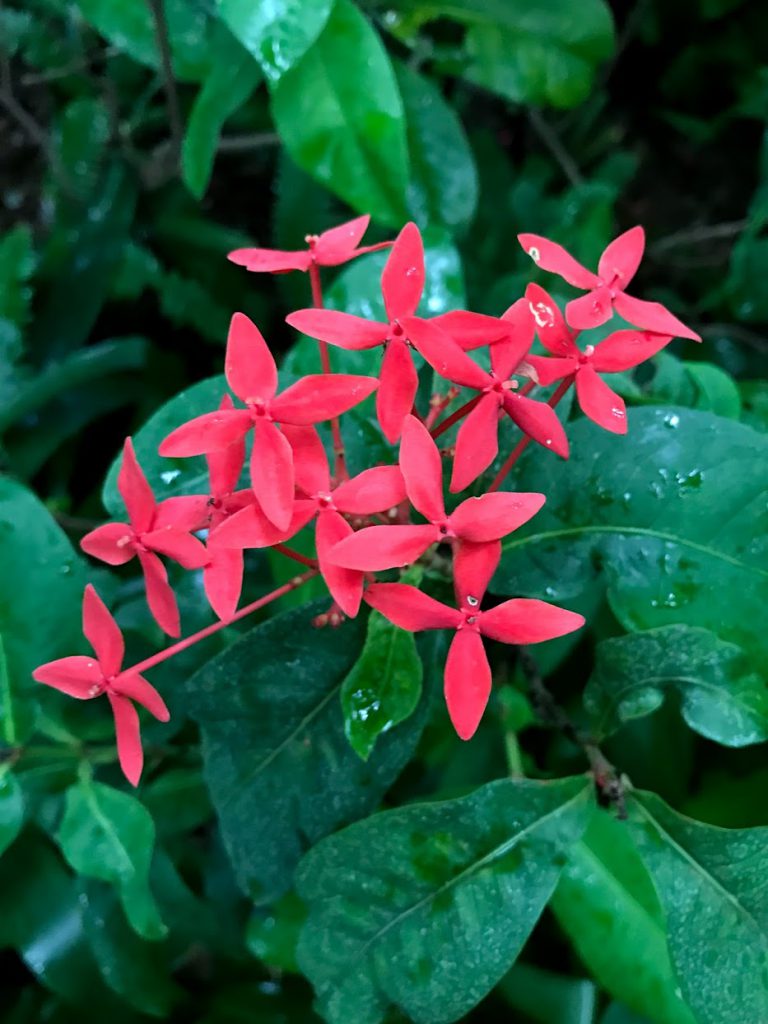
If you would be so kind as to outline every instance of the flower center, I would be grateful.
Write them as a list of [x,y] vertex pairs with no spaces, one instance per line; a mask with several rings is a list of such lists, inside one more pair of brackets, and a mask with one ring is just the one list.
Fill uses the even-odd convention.
[[260,398],[250,396],[245,399],[245,403],[254,417],[265,418],[268,416],[268,402]]
[[333,497],[331,493],[327,492],[318,492],[313,496],[317,502],[320,509],[324,510],[333,509],[334,507]]

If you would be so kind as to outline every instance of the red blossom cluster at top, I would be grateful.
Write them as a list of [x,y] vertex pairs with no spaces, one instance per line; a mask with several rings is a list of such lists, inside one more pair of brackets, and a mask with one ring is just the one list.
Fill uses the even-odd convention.
[[[240,249],[229,258],[253,271],[309,273],[315,306],[289,314],[287,323],[319,341],[322,371],[280,389],[276,363],[259,329],[241,312],[232,316],[224,370],[233,395],[223,394],[219,407],[178,426],[160,445],[161,456],[206,456],[209,476],[208,493],[156,500],[127,438],[118,483],[129,522],[103,524],[82,539],[83,551],[114,566],[137,558],[144,574],[149,609],[162,630],[172,638],[180,635],[179,612],[163,558],[201,572],[206,595],[222,625],[286,591],[286,586],[239,612],[245,549],[272,547],[311,569],[287,587],[320,573],[333,600],[330,621],[357,615],[363,600],[405,630],[451,629],[454,633],[445,667],[445,697],[452,722],[462,739],[473,736],[489,698],[492,676],[481,638],[512,644],[530,644],[568,634],[584,625],[582,616],[539,600],[518,598],[484,609],[480,607],[501,555],[501,539],[534,517],[546,500],[543,494],[498,490],[506,474],[530,440],[567,459],[569,441],[554,408],[573,383],[582,412],[600,426],[617,434],[628,430],[625,404],[600,375],[634,368],[676,337],[699,338],[662,306],[626,294],[645,247],[643,229],[637,226],[613,241],[602,255],[595,275],[558,245],[536,235],[519,235],[520,243],[540,268],[554,272],[587,294],[567,304],[564,316],[550,295],[535,283],[498,318],[460,310],[425,319],[417,314],[425,283],[424,249],[417,225],[407,224],[393,243],[359,247],[369,219],[363,216],[317,236],[307,236],[307,249],[295,252],[260,249]],[[62,658],[36,669],[34,678],[82,700],[106,694],[114,712],[120,761],[127,778],[136,785],[143,765],[136,701],[161,720],[169,718],[164,702],[140,673],[218,627],[213,625],[133,668],[122,669],[124,645],[120,629],[90,585],[83,596],[83,628],[96,656]],[[392,244],[380,281],[387,322],[372,321],[323,308],[319,269]],[[389,443],[400,442],[397,464],[372,466],[350,478],[346,468],[339,417],[375,393],[378,423]],[[411,585],[377,580],[375,574],[410,565],[441,543],[451,549],[456,607],[442,604]],[[452,456],[449,492],[460,493],[483,474],[499,455],[499,423],[506,417],[520,429],[522,438],[486,492],[445,509],[443,459]],[[379,378],[330,372],[327,345],[349,350],[383,348]],[[417,412],[418,365],[422,359],[447,386],[436,389],[426,419]],[[634,327],[616,330],[598,343],[579,346],[579,331],[604,325],[615,311]],[[314,530],[315,559],[295,553],[285,542],[311,525]],[[316,426],[330,421],[334,445],[333,469]],[[460,422],[453,448],[441,452],[434,439]],[[464,406],[435,423],[463,388],[468,394]],[[546,402],[529,396],[532,390],[559,382]],[[469,354],[487,347],[489,370]],[[548,355],[530,354],[536,335]]]

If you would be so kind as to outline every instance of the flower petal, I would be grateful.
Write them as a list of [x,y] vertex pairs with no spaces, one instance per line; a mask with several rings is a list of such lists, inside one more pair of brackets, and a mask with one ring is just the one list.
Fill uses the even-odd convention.
[[164,701],[156,689],[141,675],[128,671],[117,678],[113,684],[113,690],[122,696],[138,703],[157,719],[162,722],[170,721],[170,713]]
[[80,542],[81,549],[87,554],[111,565],[121,565],[131,560],[135,556],[134,537],[134,530],[128,523],[108,523],[91,531],[82,538]]
[[155,499],[150,486],[137,461],[131,438],[125,440],[121,465],[117,480],[117,486],[126,508],[130,521],[136,532],[143,532],[151,527],[156,507]]
[[614,306],[618,314],[635,326],[656,333],[689,339],[700,342],[702,337],[686,326],[660,303],[638,299],[622,292],[614,299]]
[[450,517],[450,523],[457,536],[462,540],[478,543],[500,539],[529,521],[541,508],[546,500],[544,495],[536,493],[494,492],[477,497],[470,497],[460,504]]
[[314,424],[337,417],[362,401],[375,391],[379,383],[376,378],[358,375],[338,374],[326,375],[305,375],[271,402],[271,412],[276,420],[297,425]]
[[145,552],[139,551],[138,556],[144,574],[147,602],[150,610],[156,622],[165,633],[173,637],[178,637],[180,633],[180,621],[178,607],[174,593],[168,581],[166,569],[158,556],[152,552]]
[[409,565],[422,555],[431,545],[440,539],[440,533],[437,527],[430,525],[375,525],[361,530],[344,539],[329,553],[328,558],[341,567],[361,571],[377,571]]
[[154,529],[158,530],[170,526],[186,532],[192,532],[205,528],[208,522],[210,512],[208,495],[180,495],[163,500],[158,506],[153,525]]
[[331,488],[331,481],[327,455],[324,446],[316,429],[311,426],[296,426],[287,424],[281,429],[292,450],[296,486],[308,496],[321,492],[329,492]]
[[437,601],[410,585],[395,583],[369,585],[364,595],[366,602],[381,613],[390,621],[401,628],[411,631],[418,631],[431,629],[456,628],[462,620],[462,616],[458,609],[452,608]]
[[364,515],[385,511],[400,504],[406,497],[405,483],[399,466],[379,466],[364,471],[353,478],[342,483],[333,493],[333,500],[336,507],[340,512],[358,515]]
[[611,296],[610,290],[605,286],[601,286],[568,303],[566,307],[566,316],[568,324],[575,329],[582,330],[595,328],[607,322],[612,316],[614,301]]
[[328,230],[320,234],[315,245],[315,254],[318,264],[326,266],[335,266],[347,261],[357,254],[355,250],[362,238],[368,226],[370,219],[370,214],[365,214]]
[[472,629],[462,629],[457,631],[449,648],[444,671],[444,694],[450,718],[457,733],[461,739],[468,740],[474,735],[487,705],[491,690],[491,672],[480,634]]
[[286,322],[300,332],[308,336],[348,350],[360,350],[369,349],[384,343],[389,333],[389,325],[367,320],[354,315],[327,309],[303,309],[286,316]]
[[124,656],[124,641],[120,628],[92,585],[88,584],[84,590],[82,613],[83,631],[94,651],[105,676],[115,675],[119,672]]
[[82,656],[70,656],[43,664],[35,669],[31,675],[36,681],[52,687],[77,699],[90,699],[99,693],[92,692],[94,687],[98,687],[103,683],[104,674],[99,663],[94,657]]
[[209,561],[209,556],[204,545],[196,538],[189,533],[170,526],[165,527],[143,534],[141,538],[142,543],[150,550],[170,558],[187,569],[199,569]]
[[394,243],[382,273],[381,288],[387,315],[391,321],[414,315],[424,289],[425,274],[423,242],[418,228],[412,221],[403,227]]
[[531,257],[539,268],[546,271],[556,273],[566,281],[578,288],[587,289],[593,288],[599,284],[599,278],[577,261],[561,246],[541,236],[533,234],[519,234],[517,238],[522,247]]
[[218,526],[210,535],[208,545],[210,552],[217,548],[229,549],[264,548],[286,541],[311,521],[317,510],[316,501],[296,500],[293,505],[291,519],[287,529],[281,531],[270,521],[256,502],[237,512]]
[[327,510],[320,513],[316,525],[316,549],[320,571],[333,598],[346,616],[355,617],[358,613],[363,593],[364,573],[340,567],[328,557],[331,549],[341,541],[353,533],[352,528],[343,517],[334,511]]
[[476,479],[494,460],[498,452],[498,427],[500,415],[500,404],[497,394],[491,393],[483,396],[461,424],[457,433],[450,488],[451,493],[460,492]]
[[590,365],[583,365],[576,377],[576,388],[579,404],[583,412],[598,425],[614,433],[623,434],[627,433],[627,420],[625,403],[600,377]]
[[578,356],[579,352],[574,342],[563,315],[553,298],[539,285],[532,283],[526,287],[525,295],[540,340],[543,346],[555,356]]
[[501,543],[497,541],[482,543],[474,543],[463,541],[454,550],[454,587],[459,605],[463,607],[479,607],[488,586],[501,558]]
[[623,291],[633,278],[642,259],[645,246],[645,234],[642,226],[638,225],[625,232],[612,241],[605,249],[599,260],[598,274],[603,282]]
[[119,762],[126,778],[134,787],[138,785],[143,767],[143,752],[141,744],[139,719],[137,711],[130,700],[117,694],[108,694],[114,717]]
[[292,451],[288,440],[275,424],[265,419],[258,419],[254,427],[254,440],[251,456],[250,467],[252,487],[264,513],[279,530],[286,530],[290,523],[294,500],[295,482]]
[[445,518],[445,508],[443,498],[442,462],[438,448],[425,425],[413,416],[408,416],[404,422],[400,446],[399,463],[405,483],[406,492],[411,503],[424,517],[433,522],[439,522]]
[[[245,437],[243,436],[225,448],[215,452],[208,453],[206,457],[209,474],[209,489],[212,496],[220,498],[231,493],[236,488],[243,469],[246,454]],[[234,407],[231,396],[227,394],[222,399],[219,409],[230,410]]]
[[236,312],[231,319],[228,336],[225,360],[225,373],[229,388],[245,402],[254,399],[269,400],[275,395],[277,388],[277,369],[274,359],[262,334],[253,322],[244,313]]
[[196,417],[172,431],[160,444],[158,449],[160,456],[171,457],[187,457],[206,454],[224,449],[237,442],[247,434],[252,425],[252,418],[249,410],[234,409],[230,410],[219,410]]
[[203,582],[206,596],[214,612],[221,621],[229,621],[235,613],[240,599],[242,588],[244,563],[242,549],[214,547],[210,549],[210,561],[203,571]]
[[480,628],[483,635],[489,638],[511,644],[530,644],[544,641],[565,635],[583,627],[585,620],[581,615],[539,600],[529,599],[511,599],[480,615]]
[[504,409],[522,431],[542,446],[549,448],[564,458],[568,458],[569,446],[565,431],[553,409],[545,403],[535,401],[524,396],[508,392],[504,400]]
[[380,372],[380,382],[376,398],[377,419],[387,440],[394,444],[400,436],[404,420],[413,407],[418,388],[418,377],[409,348],[401,339],[393,338],[386,344]]
[[627,330],[620,330],[611,334],[596,346],[591,362],[592,366],[599,372],[621,372],[637,366],[651,358],[672,341],[672,336],[647,331]]
[[446,332],[466,351],[486,346],[508,336],[509,327],[502,318],[461,310],[454,310],[431,318],[431,322]]
[[448,333],[432,322],[415,317],[402,318],[402,325],[411,343],[440,376],[456,384],[481,390],[489,384],[489,374],[474,362],[451,337]]
[[531,355],[527,357],[527,361],[535,371],[540,385],[544,387],[575,373],[579,367],[578,359],[571,357],[543,357]]
[[311,261],[311,255],[308,250],[288,251],[252,247],[234,250],[227,255],[228,260],[253,272],[265,272],[278,273],[292,271],[308,271]]
[[496,376],[503,380],[508,379],[515,371],[529,351],[534,339],[534,320],[526,299],[522,298],[515,302],[502,316],[509,326],[509,334],[490,345],[491,366]]

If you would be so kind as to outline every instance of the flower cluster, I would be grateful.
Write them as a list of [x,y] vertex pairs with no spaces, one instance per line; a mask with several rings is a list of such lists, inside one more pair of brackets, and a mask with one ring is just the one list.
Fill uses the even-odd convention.
[[[534,517],[546,500],[543,494],[499,490],[509,470],[530,440],[567,459],[569,441],[554,408],[572,384],[582,411],[601,427],[616,433],[627,432],[626,406],[600,375],[634,368],[676,337],[698,338],[664,307],[626,294],[645,247],[642,227],[632,228],[605,248],[595,275],[553,242],[534,235],[520,235],[519,242],[540,268],[551,271],[587,293],[567,304],[564,315],[546,290],[533,283],[499,318],[460,310],[427,319],[417,313],[426,280],[422,239],[416,224],[406,224],[391,247],[380,281],[387,322],[376,322],[323,308],[319,267],[334,266],[387,244],[359,247],[369,219],[362,217],[307,240],[305,251],[239,250],[229,258],[252,271],[308,273],[315,307],[292,312],[287,323],[319,342],[322,371],[280,389],[278,367],[260,330],[241,312],[233,316],[227,342],[224,374],[232,394],[223,394],[219,407],[178,426],[160,445],[161,456],[206,456],[209,479],[208,493],[175,497],[158,503],[127,438],[117,483],[129,521],[102,525],[82,539],[83,551],[113,566],[137,558],[144,574],[148,605],[159,627],[172,638],[180,635],[179,612],[163,558],[202,573],[206,595],[222,626],[319,573],[334,602],[325,622],[357,615],[363,601],[405,630],[451,629],[454,633],[445,667],[445,698],[457,734],[467,740],[474,734],[489,698],[492,678],[482,638],[509,644],[530,644],[568,634],[584,625],[582,616],[539,600],[516,598],[483,610],[485,592],[501,557],[501,539]],[[131,668],[122,669],[124,645],[119,627],[90,585],[83,600],[83,628],[96,656],[62,658],[37,668],[34,678],[82,700],[106,694],[114,712],[120,761],[127,778],[136,785],[143,768],[136,702],[163,721],[168,709],[141,672],[219,627],[215,624]],[[349,477],[338,418],[375,393],[377,420],[387,441],[399,444],[397,464],[373,466]],[[309,568],[301,577],[239,611],[245,548],[273,548]],[[456,607],[443,604],[412,586],[375,577],[423,558],[439,544],[451,550]],[[499,423],[506,417],[520,429],[521,439],[485,492],[445,508],[443,461],[451,459],[449,493],[457,494],[479,479],[499,455]],[[347,350],[382,348],[379,377],[331,372],[328,345]],[[417,412],[418,366],[423,360],[446,385],[435,392],[427,415]],[[615,311],[631,326],[580,348],[580,331],[605,325]],[[308,526],[314,530],[315,558],[300,555],[286,544]],[[332,465],[316,425],[330,422],[334,450]],[[442,452],[434,440],[459,422],[454,447]],[[560,382],[546,401],[531,397],[531,391]],[[463,390],[467,399],[457,411],[443,415]],[[531,354],[536,335],[547,355]],[[484,366],[474,354],[483,347],[489,351]]]

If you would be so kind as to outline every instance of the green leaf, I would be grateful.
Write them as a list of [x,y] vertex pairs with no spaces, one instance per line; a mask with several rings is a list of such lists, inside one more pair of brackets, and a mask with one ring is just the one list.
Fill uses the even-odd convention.
[[413,634],[393,625],[378,612],[373,611],[369,616],[365,643],[359,658],[342,683],[341,700],[347,737],[356,753],[364,760],[368,759],[380,735],[406,719],[415,711],[421,695],[423,670]]
[[504,541],[502,563],[491,587],[498,593],[518,593],[567,602],[595,585],[607,585],[611,609],[626,629],[634,631],[683,622],[711,630],[724,640],[735,643],[762,665],[768,653],[768,635],[754,609],[768,600],[768,438],[739,423],[704,412],[674,408],[630,409],[628,438],[610,436],[585,419],[568,426],[572,453],[567,462],[532,451],[512,478],[515,489],[546,492],[547,505],[531,522]]
[[249,0],[218,0],[218,13],[235,36],[257,61],[270,81],[275,82],[301,59],[322,31],[332,10],[334,0],[277,0],[268,4],[255,4]]
[[532,1020],[546,1024],[593,1024],[599,991],[591,981],[560,974],[524,963],[517,962],[498,985],[497,991],[508,1004]]
[[249,920],[246,933],[246,943],[250,952],[269,967],[282,971],[298,973],[298,967],[296,961],[296,949],[301,928],[306,918],[306,907],[293,891],[287,893],[272,907],[265,910],[257,908]]
[[290,888],[294,868],[305,847],[336,828],[371,811],[411,757],[424,723],[427,700],[414,716],[382,737],[369,761],[364,764],[349,746],[338,701],[342,681],[355,663],[363,644],[365,622],[362,616],[335,629],[311,627],[312,617],[327,609],[327,601],[322,601],[281,614],[254,628],[197,672],[187,683],[190,713],[201,727],[206,777],[219,818],[223,837],[239,883],[256,901],[270,903]]
[[693,1017],[677,993],[677,982],[668,957],[663,918],[653,886],[624,825],[602,811],[594,816],[584,837],[572,848],[551,903],[555,915],[583,961],[602,986],[616,998],[638,1013],[647,1015],[657,1024],[693,1024]]
[[67,790],[64,815],[56,837],[66,859],[76,871],[88,877],[109,882],[116,887],[128,921],[137,933],[149,940],[161,939],[166,933],[148,883],[148,878],[155,838],[155,829],[151,816],[135,797],[89,779],[83,779]]
[[490,991],[514,962],[550,897],[569,850],[583,832],[592,809],[590,788],[582,777],[545,783],[517,779],[493,782],[460,799],[408,807],[378,814],[320,843],[303,861],[297,876],[298,892],[311,909],[299,945],[299,964],[315,986],[323,1016],[331,1024],[379,1024],[392,1003],[417,1024],[441,1024],[459,1019]]
[[96,186],[111,131],[109,113],[104,102],[90,97],[79,97],[65,107],[55,137],[55,168],[58,175],[62,177],[69,198],[87,199]]
[[680,694],[682,716],[693,730],[715,742],[737,747],[768,740],[768,690],[763,680],[755,673],[740,649],[704,629],[679,624],[606,640],[598,645],[596,664],[584,694],[585,705],[593,717],[597,736],[605,736],[618,729],[623,722],[653,712],[663,702],[665,693],[672,688]]
[[405,64],[396,62],[395,71],[405,113],[411,175],[407,195],[408,207],[413,218],[422,226],[433,224],[454,228],[466,226],[472,220],[477,202],[478,180],[474,159],[461,122],[452,108],[445,100],[437,85]]
[[272,92],[272,111],[276,126],[290,155],[298,165],[360,212],[369,212],[384,223],[397,227],[407,218],[405,200],[408,177],[408,161],[403,110],[390,61],[373,27],[349,0],[338,0],[322,33],[301,60],[282,76]]
[[6,765],[0,765],[0,856],[13,843],[21,830],[24,818],[24,801],[21,789],[15,777]]
[[690,1005],[698,1024],[751,1024],[768,1019],[768,909],[766,879],[768,872],[768,828],[730,830],[704,825],[673,812],[658,796],[637,791],[630,799],[630,825],[636,844],[651,875],[665,915],[669,951],[685,1001]]
[[[133,437],[136,454],[158,501],[177,495],[208,493],[208,473],[204,458],[169,459],[158,455],[158,445],[173,429],[196,416],[215,410],[228,389],[225,377],[222,375],[206,379],[179,393],[158,409]],[[117,519],[125,516],[125,509],[117,487],[117,478],[122,458],[121,452],[110,466],[102,492],[102,501],[109,514]]]
[[234,41],[227,31],[222,30],[215,38],[215,60],[191,108],[183,141],[181,171],[184,182],[196,198],[201,198],[206,191],[212,172],[221,129],[228,118],[250,97],[260,78],[258,67],[249,53]]
[[706,409],[725,417],[737,419],[741,416],[741,399],[737,383],[732,377],[718,366],[705,362],[688,362],[684,365],[697,386],[699,394],[696,407]]
[[11,393],[14,381],[13,364],[19,360],[22,354],[22,332],[27,322],[32,291],[29,284],[34,268],[31,229],[26,225],[20,224],[0,238],[0,398],[4,399]]

